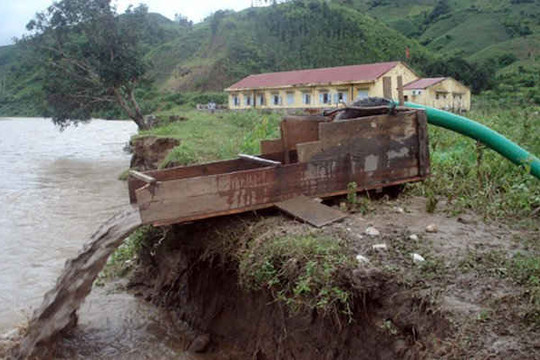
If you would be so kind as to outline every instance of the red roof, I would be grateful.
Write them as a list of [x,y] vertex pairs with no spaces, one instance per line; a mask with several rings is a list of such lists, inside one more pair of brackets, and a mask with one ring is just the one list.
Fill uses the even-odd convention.
[[375,80],[396,66],[400,62],[385,62],[383,63],[367,64],[315,69],[300,70],[281,72],[251,75],[230,86],[227,90],[233,90],[274,87],[314,84],[323,84],[347,82],[373,81]]
[[439,77],[437,78],[421,78],[417,80],[411,82],[407,84],[403,87],[404,90],[423,89],[424,89],[435,84],[440,82],[446,79],[446,77]]

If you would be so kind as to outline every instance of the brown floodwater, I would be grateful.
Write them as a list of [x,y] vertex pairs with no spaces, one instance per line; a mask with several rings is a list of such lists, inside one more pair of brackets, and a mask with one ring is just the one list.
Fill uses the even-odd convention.
[[[32,118],[0,118],[0,261],[0,334],[7,332],[27,320],[33,309],[40,305],[45,292],[53,287],[67,259],[76,256],[84,242],[104,221],[128,203],[126,183],[116,180],[121,171],[129,166],[130,155],[123,151],[124,145],[137,130],[133,122],[95,120],[61,132],[48,119]],[[122,291],[108,291],[98,288],[93,291],[81,310],[79,327],[62,345],[69,358],[94,358],[98,359],[137,358],[170,359],[189,358],[183,352],[182,331],[168,322],[166,314]]]

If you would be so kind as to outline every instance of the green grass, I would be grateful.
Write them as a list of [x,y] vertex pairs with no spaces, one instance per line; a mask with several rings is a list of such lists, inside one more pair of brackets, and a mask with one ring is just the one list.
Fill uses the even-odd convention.
[[[538,228],[538,219],[530,217],[533,211],[540,207],[540,181],[528,173],[526,168],[516,166],[493,151],[477,144],[473,140],[441,128],[429,127],[430,140],[432,175],[425,183],[413,186],[414,193],[426,196],[433,196],[446,199],[449,203],[455,214],[468,210],[478,213],[487,219],[498,220],[508,223],[529,223],[534,227]],[[526,107],[505,105],[502,98],[500,104],[493,101],[489,101],[479,98],[475,107],[467,116],[497,131],[534,154],[540,154],[540,123],[538,115],[539,106]]]
[[206,112],[191,111],[183,114],[188,120],[166,124],[141,133],[141,135],[153,135],[170,137],[181,139],[181,144],[170,152],[161,167],[171,164],[184,165],[234,158],[240,153],[255,154],[260,152],[259,143],[261,139],[279,138],[278,126],[281,116],[274,113],[267,114],[255,111],[237,112],[227,112],[211,114]]
[[241,253],[239,265],[239,277],[241,285],[250,290],[257,290],[264,289],[270,291],[276,300],[284,302],[292,311],[300,311],[308,309],[316,309],[325,313],[336,311],[350,315],[351,311],[350,307],[351,295],[349,287],[344,285],[343,275],[351,271],[356,264],[345,248],[342,240],[314,232],[309,234],[277,236],[252,242],[245,251]]

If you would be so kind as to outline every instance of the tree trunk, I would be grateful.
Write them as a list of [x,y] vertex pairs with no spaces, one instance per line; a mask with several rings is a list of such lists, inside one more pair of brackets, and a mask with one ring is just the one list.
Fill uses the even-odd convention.
[[126,94],[123,94],[120,89],[116,88],[115,87],[114,92],[118,103],[127,114],[137,125],[140,130],[148,130],[150,127],[148,123],[146,122],[141,110],[135,98],[134,94],[133,89],[127,89],[127,94],[129,101],[132,106],[130,106],[124,97]]
[[135,114],[135,118],[133,119],[137,124],[139,128],[139,130],[147,130],[151,127],[149,123],[145,120],[144,115],[137,101],[136,101],[133,88],[130,88],[128,91],[129,100],[131,103],[134,109]]

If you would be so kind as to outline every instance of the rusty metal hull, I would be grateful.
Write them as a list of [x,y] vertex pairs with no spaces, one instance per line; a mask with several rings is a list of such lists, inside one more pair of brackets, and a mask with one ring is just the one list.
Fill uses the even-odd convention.
[[281,124],[281,139],[261,142],[262,158],[280,161],[283,165],[269,166],[257,164],[241,159],[144,173],[156,179],[156,183],[148,184],[130,177],[129,183],[131,200],[138,205],[143,223],[165,225],[271,207],[276,203],[302,195],[310,197],[328,197],[347,193],[347,184],[355,182],[359,191],[422,180],[429,174],[429,158],[427,142],[426,120],[423,112],[411,110],[392,115],[380,115],[334,122],[322,117],[286,117]]

